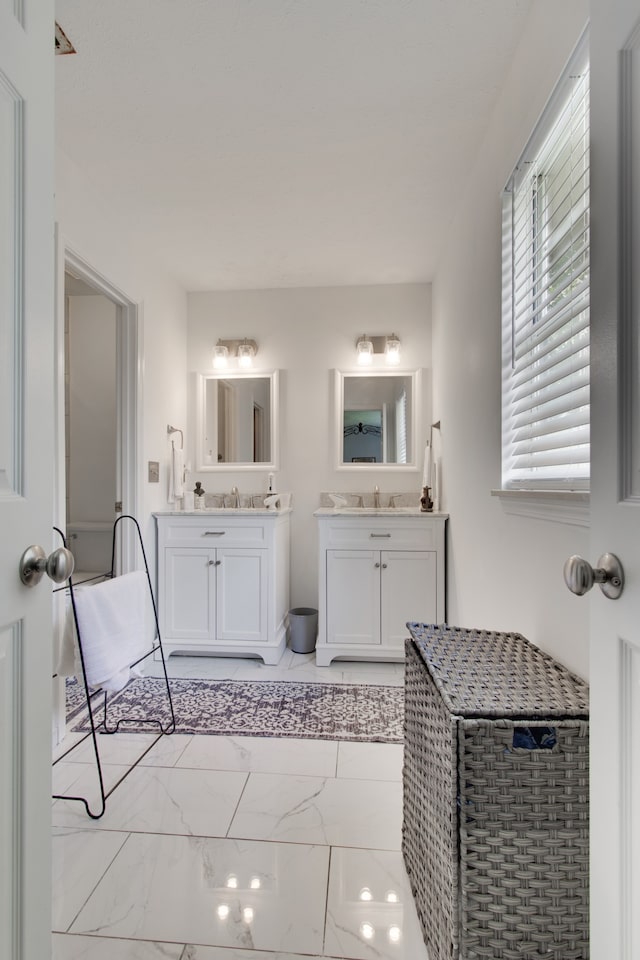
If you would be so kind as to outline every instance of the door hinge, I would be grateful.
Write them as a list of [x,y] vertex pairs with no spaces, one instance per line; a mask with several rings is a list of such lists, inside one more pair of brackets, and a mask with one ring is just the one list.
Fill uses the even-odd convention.
[[115,512],[118,513],[122,513],[123,510],[122,501],[116,501],[115,504]]

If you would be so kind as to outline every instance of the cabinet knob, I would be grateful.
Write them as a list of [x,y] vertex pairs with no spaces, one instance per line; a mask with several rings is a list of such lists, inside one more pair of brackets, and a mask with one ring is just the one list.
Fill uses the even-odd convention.
[[378,562],[377,561],[374,565],[375,568],[380,568],[380,563]]
[[216,561],[212,560],[208,560],[208,565],[214,565]]
[[218,560],[215,561],[215,564],[216,566],[221,565],[222,561],[218,559]]
[[385,569],[386,569],[388,565],[386,564],[388,563],[382,563],[382,568]]

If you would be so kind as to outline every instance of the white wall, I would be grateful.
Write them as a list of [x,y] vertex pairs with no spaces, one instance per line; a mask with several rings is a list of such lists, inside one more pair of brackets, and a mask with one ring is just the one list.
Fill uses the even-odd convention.
[[520,631],[583,676],[588,674],[588,602],[569,594],[562,577],[563,561],[574,552],[588,556],[588,531],[585,527],[509,515],[490,491],[500,487],[501,425],[501,211],[500,194],[588,18],[588,4],[574,0],[560,4],[550,0],[538,0],[532,7],[529,21],[481,150],[477,153],[459,202],[458,212],[444,246],[433,284],[434,417],[442,420],[443,508],[450,513],[448,548],[448,619],[459,625]]
[[[140,465],[139,488],[141,498],[139,516],[150,557],[154,557],[155,532],[151,512],[166,508],[167,485],[170,445],[167,440],[167,423],[186,429],[187,409],[185,383],[186,359],[186,292],[171,277],[170,265],[150,261],[143,244],[137,235],[135,219],[128,211],[125,199],[110,195],[91,181],[85,172],[59,149],[56,158],[56,216],[59,232],[59,242],[79,256],[128,298],[139,305],[142,358],[139,374],[142,383]],[[160,461],[160,483],[147,483],[147,460]]]
[[[402,344],[402,369],[428,368],[424,380],[424,423],[430,414],[431,322],[430,285],[380,285],[382,286],[191,293],[188,302],[188,362],[190,399],[194,400],[193,372],[211,372],[211,351],[217,339],[254,338],[258,344],[255,370],[281,370],[280,467],[275,479],[278,490],[293,492],[294,511],[291,520],[291,606],[317,606],[317,531],[313,512],[319,505],[319,493],[326,490],[371,491],[377,482],[382,492],[415,490],[417,503],[422,470],[368,473],[335,470],[333,444],[333,369],[355,370],[355,342],[365,332],[371,336],[397,334]],[[208,493],[227,491],[236,483],[242,493],[266,491],[268,470],[192,474],[190,486],[199,479]],[[192,426],[188,446],[190,460],[195,463]]]

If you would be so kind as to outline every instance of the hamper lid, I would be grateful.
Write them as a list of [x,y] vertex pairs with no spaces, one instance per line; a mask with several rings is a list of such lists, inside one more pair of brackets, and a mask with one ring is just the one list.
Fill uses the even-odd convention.
[[407,626],[412,637],[415,649],[431,675],[447,707],[451,712],[464,717],[496,717],[513,718],[536,717],[554,718],[567,717],[587,718],[589,709],[589,685],[520,634],[409,622]]

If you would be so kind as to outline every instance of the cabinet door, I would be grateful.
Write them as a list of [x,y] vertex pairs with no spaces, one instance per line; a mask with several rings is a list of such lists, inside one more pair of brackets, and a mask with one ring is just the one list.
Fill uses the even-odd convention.
[[380,644],[380,552],[371,550],[327,550],[327,585],[326,598],[327,642],[339,644]]
[[268,585],[266,551],[247,549],[219,548],[216,552],[217,602],[217,641],[228,641],[267,642]]
[[172,548],[165,551],[164,601],[165,621],[163,625],[163,640],[182,639],[206,643],[213,641],[215,624],[215,593],[214,589],[215,551]]
[[429,551],[382,551],[381,556],[381,621],[382,643],[384,647],[401,650],[408,635],[406,623],[410,621],[433,623],[438,621],[436,594],[437,573],[436,568],[436,553]]

